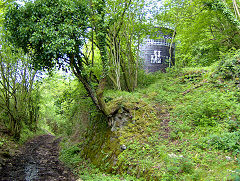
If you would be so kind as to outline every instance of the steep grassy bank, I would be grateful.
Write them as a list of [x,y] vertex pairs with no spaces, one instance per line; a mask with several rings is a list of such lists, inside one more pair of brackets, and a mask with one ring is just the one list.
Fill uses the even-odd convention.
[[[117,105],[125,109],[130,116],[128,123],[115,129],[109,127],[104,123],[93,121],[82,141],[69,148],[69,145],[63,150],[62,155],[63,160],[67,162],[71,161],[71,165],[75,164],[75,168],[79,170],[79,163],[83,158],[96,165],[102,170],[114,174],[118,174],[122,175],[126,174],[134,176],[135,179],[146,180],[226,180],[238,177],[238,159],[240,134],[239,129],[239,96],[238,79],[226,79],[222,76],[216,73],[216,67],[207,68],[185,69],[178,71],[172,71],[166,74],[160,73],[154,75],[151,79],[154,83],[133,93],[122,92],[118,91],[107,91],[106,96],[112,101],[108,102],[109,107],[113,107]],[[86,178],[86,173],[81,173],[83,178],[92,180],[91,176]],[[75,157],[80,160],[73,162]],[[109,178],[105,174],[103,178]]]

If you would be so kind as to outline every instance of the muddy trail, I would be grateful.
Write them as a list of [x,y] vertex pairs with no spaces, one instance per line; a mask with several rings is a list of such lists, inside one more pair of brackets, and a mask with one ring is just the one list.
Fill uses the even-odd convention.
[[65,180],[72,181],[76,180],[70,170],[62,165],[58,159],[59,151],[59,143],[61,140],[61,138],[56,139],[53,135],[43,135],[42,136],[38,136],[27,142],[23,146],[20,154],[17,155],[8,160],[5,166],[0,171],[0,180],[3,181],[60,181]]

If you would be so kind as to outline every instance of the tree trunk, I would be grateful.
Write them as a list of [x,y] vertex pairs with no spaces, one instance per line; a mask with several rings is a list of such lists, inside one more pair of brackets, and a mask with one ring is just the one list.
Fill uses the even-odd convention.
[[72,70],[74,74],[83,85],[89,96],[98,110],[104,114],[106,116],[108,116],[108,111],[106,111],[106,108],[105,103],[103,99],[103,92],[106,80],[102,78],[100,81],[99,86],[96,94],[95,90],[91,87],[91,86],[86,77],[82,76],[82,75],[77,66],[74,62],[74,57],[72,54],[72,57],[70,61],[70,65]]
[[172,37],[172,38],[169,50],[170,59],[169,62],[169,67],[173,66],[172,65],[172,52],[173,42],[176,34],[176,30],[174,30]]

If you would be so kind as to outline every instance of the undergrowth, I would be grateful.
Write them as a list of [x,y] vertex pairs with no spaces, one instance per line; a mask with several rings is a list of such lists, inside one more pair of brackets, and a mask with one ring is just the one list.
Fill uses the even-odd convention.
[[[239,157],[240,147],[239,115],[240,113],[240,93],[238,74],[238,67],[233,68],[229,68],[230,62],[224,63],[224,58],[220,64],[216,64],[211,67],[201,68],[190,68],[179,70],[169,70],[168,73],[161,73],[155,74],[155,79],[151,74],[150,79],[152,84],[145,80],[139,89],[133,93],[118,91],[107,91],[105,94],[108,104],[122,100],[122,105],[131,105],[130,113],[132,114],[134,122],[127,125],[120,132],[120,143],[125,145],[126,149],[119,154],[117,162],[107,175],[104,171],[104,165],[100,169],[94,167],[87,158],[78,157],[83,149],[81,143],[75,147],[65,147],[68,151],[63,153],[64,162],[74,165],[76,160],[76,169],[83,180],[109,180],[119,179],[132,180],[235,180],[239,179],[240,171]],[[227,61],[233,61],[233,66],[238,66],[236,59],[239,60],[238,53],[232,59]],[[139,110],[137,119],[135,119],[135,110]],[[148,104],[148,108],[144,106]],[[227,76],[229,73],[231,77]]]

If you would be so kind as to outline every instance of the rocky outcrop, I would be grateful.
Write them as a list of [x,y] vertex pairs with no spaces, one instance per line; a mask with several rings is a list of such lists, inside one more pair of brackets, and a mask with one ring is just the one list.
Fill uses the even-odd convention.
[[105,119],[99,117],[92,121],[85,136],[85,139],[82,145],[81,145],[83,149],[82,154],[84,157],[100,168],[104,169],[106,171],[114,173],[118,173],[125,172],[125,163],[123,162],[124,158],[119,159],[123,153],[127,151],[130,143],[134,140],[139,140],[143,136],[145,136],[144,131],[150,122],[154,121],[154,113],[153,108],[146,103],[142,101],[134,101],[125,99],[119,100],[113,101],[109,104],[110,109],[114,110],[109,118],[108,122],[107,124]]

